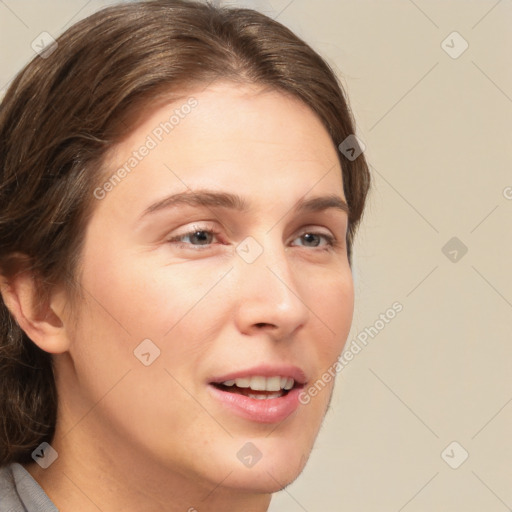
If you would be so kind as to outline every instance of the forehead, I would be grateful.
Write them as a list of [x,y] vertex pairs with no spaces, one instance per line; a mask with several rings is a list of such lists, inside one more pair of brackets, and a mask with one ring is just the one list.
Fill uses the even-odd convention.
[[167,104],[147,108],[145,115],[125,140],[118,144],[107,158],[105,178],[109,178],[119,169],[124,168],[123,177],[111,195],[124,196],[135,203],[142,193],[157,194],[159,188],[166,188],[168,192],[195,186],[231,189],[243,195],[256,195],[260,193],[270,198],[279,189],[298,195],[306,194],[308,188],[316,187],[343,196],[340,165],[334,144],[318,116],[303,102],[280,91],[255,86],[226,83],[217,83],[205,88],[192,90],[181,98]]

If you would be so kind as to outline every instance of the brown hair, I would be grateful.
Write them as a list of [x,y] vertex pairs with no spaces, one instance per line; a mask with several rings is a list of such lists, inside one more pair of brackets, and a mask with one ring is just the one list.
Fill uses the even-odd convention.
[[[283,25],[253,10],[237,8],[225,8],[184,0],[149,0],[116,5],[105,9],[74,25],[57,39],[58,46],[35,58],[21,71],[10,86],[0,107],[0,273],[8,279],[21,269],[28,269],[41,283],[41,296],[72,275],[76,278],[83,233],[94,203],[92,191],[99,178],[107,151],[134,127],[123,121],[163,93],[182,94],[193,84],[207,84],[219,79],[258,84],[289,93],[306,104],[319,116],[336,146],[354,131],[353,122],[341,87],[334,73],[321,57]],[[54,434],[57,409],[57,397],[51,355],[38,348],[19,327],[4,303],[0,300],[0,464],[31,461],[31,452],[43,441],[50,442]],[[371,179],[363,154],[353,161],[339,152],[344,189],[350,212],[347,244],[350,263],[353,238],[362,214]]]

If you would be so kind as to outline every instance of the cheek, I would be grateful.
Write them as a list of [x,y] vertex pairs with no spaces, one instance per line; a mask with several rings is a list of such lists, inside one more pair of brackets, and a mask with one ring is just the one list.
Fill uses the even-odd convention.
[[352,276],[349,270],[341,274],[333,275],[329,278],[323,281],[323,286],[319,287],[318,291],[310,298],[312,306],[310,306],[312,313],[323,325],[326,329],[321,329],[327,334],[324,338],[324,342],[321,346],[321,355],[322,363],[332,364],[332,361],[338,357],[342,350],[346,342],[351,327],[354,309],[354,290]]
[[126,256],[120,251],[120,255],[114,263],[98,254],[89,259],[87,270],[82,277],[83,286],[87,300],[82,309],[81,332],[73,353],[79,364],[88,365],[95,370],[97,382],[114,374],[118,376],[128,369],[139,369],[142,365],[134,353],[145,340],[150,339],[150,352],[158,355],[151,367],[159,367],[163,371],[167,368],[182,380],[193,370],[202,354],[208,351],[208,340],[217,332],[225,305],[220,299],[215,286],[225,273],[225,268],[191,269],[189,265],[166,265],[155,258]]
[[315,358],[315,373],[306,387],[302,399],[305,414],[311,416],[310,425],[318,429],[327,408],[335,382],[336,374],[334,365],[342,352],[350,331],[354,308],[354,292],[352,275],[349,269],[340,273],[331,273],[330,277],[326,276],[308,297],[313,320],[311,328],[315,335],[311,338],[315,340],[309,360]]
[[[80,317],[71,353],[81,389],[84,410],[77,417],[85,414],[92,404],[101,404],[89,418],[92,422],[96,417],[144,443],[151,444],[149,439],[158,440],[160,426],[164,424],[169,431],[183,431],[193,424],[198,424],[195,434],[202,426],[197,420],[203,418],[205,412],[189,394],[189,390],[193,392],[195,383],[191,380],[202,356],[208,351],[206,329],[218,323],[218,315],[210,300],[206,300],[207,293],[218,278],[216,271],[208,274],[191,272],[184,266],[166,267],[140,263],[120,257],[114,265],[96,264],[91,260],[82,277],[83,289],[86,300],[82,305]],[[152,340],[143,353],[149,352],[151,363],[147,366],[134,354],[145,339]]]
[[205,296],[215,279],[216,272],[197,272],[185,265],[166,266],[158,257],[139,256],[135,257],[128,252],[120,254],[115,262],[106,262],[100,254],[92,258],[88,267],[89,271],[83,277],[84,287],[90,290],[91,310],[94,315],[100,315],[107,323],[116,323],[117,327],[129,332],[134,339],[154,338],[159,339],[163,338],[189,314],[197,303]]

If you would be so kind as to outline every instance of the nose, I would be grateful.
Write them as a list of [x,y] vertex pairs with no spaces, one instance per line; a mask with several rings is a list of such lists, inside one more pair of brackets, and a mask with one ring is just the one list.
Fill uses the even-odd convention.
[[264,332],[276,340],[288,338],[305,325],[310,315],[307,299],[304,294],[310,284],[301,281],[300,275],[294,270],[289,258],[281,242],[277,242],[271,246],[270,242],[262,247],[263,251],[257,259],[251,263],[239,257],[235,270],[237,304],[235,319],[238,328],[243,334],[252,335]]

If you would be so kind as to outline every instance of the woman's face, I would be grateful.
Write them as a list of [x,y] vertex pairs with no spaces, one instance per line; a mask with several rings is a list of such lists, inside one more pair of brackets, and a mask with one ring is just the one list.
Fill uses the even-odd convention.
[[[152,109],[110,156],[101,190],[96,189],[95,210],[86,229],[80,279],[84,297],[79,304],[79,319],[69,331],[69,364],[59,360],[58,384],[62,402],[60,432],[95,439],[84,455],[110,465],[127,461],[177,474],[206,484],[270,493],[291,482],[303,468],[329,403],[332,381],[305,406],[298,402],[299,391],[310,386],[336,361],[348,336],[353,310],[353,283],[346,250],[347,213],[342,209],[345,199],[336,149],[319,119],[305,105],[283,93],[227,83],[217,83],[172,104]],[[116,172],[127,163],[128,172]]]

